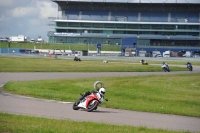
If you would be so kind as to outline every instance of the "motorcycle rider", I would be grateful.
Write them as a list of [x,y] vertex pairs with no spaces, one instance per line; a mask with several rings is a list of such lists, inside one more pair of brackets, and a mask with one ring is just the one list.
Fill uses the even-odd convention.
[[74,59],[74,61],[81,61],[79,57],[75,56]]
[[144,63],[146,63],[146,61],[142,59],[141,61],[142,65]]
[[191,70],[191,72],[193,68],[191,63],[190,62],[186,62],[188,63],[185,65],[187,65],[187,69]]
[[165,68],[169,70],[169,67],[167,63],[163,62],[162,61],[162,66],[160,67]]
[[76,104],[78,105],[80,102],[82,100],[87,96],[91,94],[92,93],[98,93],[100,96],[100,98],[103,98],[106,91],[105,88],[102,87],[102,88],[95,90],[90,91],[92,92],[89,91],[85,92],[79,99]]
[[187,68],[188,68],[193,65],[189,62],[187,62],[186,66],[187,64]]
[[164,62],[161,64],[164,65],[168,66],[168,64]]
[[146,61],[142,59],[140,62],[144,65],[148,65],[148,63]]

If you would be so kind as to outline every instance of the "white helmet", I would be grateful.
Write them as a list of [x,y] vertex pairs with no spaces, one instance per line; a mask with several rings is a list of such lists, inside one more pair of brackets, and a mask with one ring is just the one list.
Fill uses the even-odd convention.
[[100,88],[99,91],[100,94],[103,95],[104,95],[106,91],[105,88]]

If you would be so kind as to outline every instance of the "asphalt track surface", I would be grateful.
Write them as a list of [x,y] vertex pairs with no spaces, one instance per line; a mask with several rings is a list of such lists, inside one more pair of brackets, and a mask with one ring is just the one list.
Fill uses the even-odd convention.
[[[200,118],[183,116],[163,114],[143,112],[132,111],[115,109],[105,108],[100,107],[94,112],[87,112],[82,110],[74,111],[72,108],[72,102],[64,102],[60,101],[48,100],[34,98],[15,95],[4,93],[0,91],[0,112],[4,112],[14,114],[28,115],[32,116],[43,117],[58,119],[68,119],[76,121],[89,121],[93,122],[106,123],[120,125],[141,126],[145,126],[149,128],[160,128],[170,130],[181,131],[200,132]],[[172,72],[168,73],[162,72],[117,72],[83,73],[57,73],[59,72],[51,73],[4,73],[0,73],[0,86],[2,86],[6,83],[10,81],[25,81],[32,80],[55,79],[89,78],[98,77],[125,76],[150,75],[168,74],[191,73],[195,73],[200,72],[200,67],[194,66],[194,71],[192,72],[187,71],[181,72]]]

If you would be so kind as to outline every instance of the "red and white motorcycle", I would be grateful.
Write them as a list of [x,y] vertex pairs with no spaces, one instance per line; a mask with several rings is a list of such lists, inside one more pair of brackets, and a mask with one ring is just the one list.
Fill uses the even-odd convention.
[[[106,91],[102,82],[98,81],[96,82],[95,82],[94,86],[97,90],[98,91],[94,91],[90,94],[82,99],[81,101],[77,100],[73,105],[73,109],[75,110],[84,109],[89,112],[96,110],[99,104],[101,104],[104,100],[104,96],[104,95]],[[96,85],[101,84],[101,88],[96,87],[98,86]],[[105,99],[107,102],[108,100],[109,99]]]

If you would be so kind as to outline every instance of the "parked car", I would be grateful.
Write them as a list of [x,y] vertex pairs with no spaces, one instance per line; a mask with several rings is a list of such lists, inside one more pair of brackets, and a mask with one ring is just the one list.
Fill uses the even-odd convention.
[[194,56],[195,58],[200,57],[200,55],[199,54],[195,54]]
[[156,57],[162,57],[161,54],[157,54],[157,55],[154,56]]

